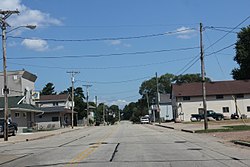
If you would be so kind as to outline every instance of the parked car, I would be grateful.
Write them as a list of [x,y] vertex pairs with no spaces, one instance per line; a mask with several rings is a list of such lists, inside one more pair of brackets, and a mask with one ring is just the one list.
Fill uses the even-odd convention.
[[[224,115],[220,113],[217,113],[212,110],[207,110],[207,117],[213,117],[211,118],[215,119],[219,121],[223,119],[224,117]],[[191,122],[194,118],[198,121],[201,121],[201,119],[204,119],[204,114],[202,113],[198,114],[191,114]]]
[[149,122],[149,118],[144,116],[145,117],[141,117],[140,120],[141,124],[148,124]]
[[[17,132],[18,129],[18,125],[17,124],[10,121],[8,121],[8,134],[11,135],[15,136]],[[3,136],[4,134],[4,119],[0,119],[0,136]]]

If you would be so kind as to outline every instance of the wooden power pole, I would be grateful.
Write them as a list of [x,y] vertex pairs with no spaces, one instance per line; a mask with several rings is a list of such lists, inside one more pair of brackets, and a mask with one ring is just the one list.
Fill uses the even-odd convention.
[[203,44],[202,40],[202,36],[203,26],[201,22],[200,25],[200,52],[201,68],[202,84],[202,89],[203,103],[204,119],[204,129],[207,130],[208,128],[207,110],[206,97],[206,93],[205,78],[205,72],[204,57]]

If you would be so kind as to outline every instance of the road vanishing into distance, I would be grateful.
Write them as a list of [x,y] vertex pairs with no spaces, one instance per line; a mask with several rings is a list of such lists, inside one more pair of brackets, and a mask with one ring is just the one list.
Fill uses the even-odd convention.
[[242,147],[229,144],[224,144],[218,141],[215,137],[202,134],[193,134],[164,128],[151,125],[132,124],[129,122],[120,122],[118,125],[89,127],[82,128],[66,133],[37,140],[17,143],[13,144],[9,143],[0,143],[0,166],[9,167],[23,167],[27,166],[32,167],[60,166],[65,167],[75,166],[94,167],[150,167],[154,166],[161,167],[198,167],[202,166],[211,167],[245,167],[250,166],[250,151],[249,147]]

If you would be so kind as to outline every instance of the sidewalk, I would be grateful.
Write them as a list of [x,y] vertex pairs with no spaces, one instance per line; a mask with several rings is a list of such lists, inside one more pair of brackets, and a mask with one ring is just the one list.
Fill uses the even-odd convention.
[[[195,133],[195,131],[200,130],[204,130],[204,122],[187,123],[181,123],[167,122],[169,123],[164,123],[158,124],[160,123],[156,123],[153,125],[164,127],[166,128],[178,130],[193,133]],[[222,124],[221,124],[218,122],[209,122],[208,125],[209,129],[219,129],[224,128],[223,126],[239,125],[243,125],[243,123],[239,123],[225,122]],[[246,125],[250,125],[250,123],[246,123]]]
[[10,136],[8,137],[8,141],[4,141],[4,137],[0,138],[0,144],[9,143],[11,143],[16,144],[14,143],[29,141],[41,139],[52,136],[61,134],[70,132],[84,128],[85,127],[74,127],[73,129],[70,127],[66,127],[68,128],[61,128],[56,130],[46,131],[37,132],[29,133],[17,133],[17,135],[15,136]]

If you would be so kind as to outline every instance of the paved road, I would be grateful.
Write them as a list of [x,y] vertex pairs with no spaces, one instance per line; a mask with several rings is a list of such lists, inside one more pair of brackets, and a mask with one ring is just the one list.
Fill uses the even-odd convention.
[[133,125],[128,122],[121,122],[119,125],[94,127],[85,128],[78,130],[53,136],[43,139],[25,142],[13,143],[0,143],[0,166],[14,166],[18,167],[29,166],[33,167],[54,166],[93,166],[104,167],[108,166],[115,167],[117,166],[122,167],[126,166],[131,167],[135,166],[142,167],[150,166],[177,167],[181,166],[185,167],[204,166],[210,167],[211,166],[221,167],[228,166],[236,167],[250,166],[250,148],[233,147],[230,145],[225,145],[218,142],[216,138],[206,136],[199,134],[192,134],[150,125]]

